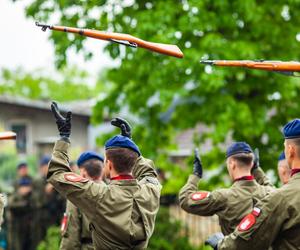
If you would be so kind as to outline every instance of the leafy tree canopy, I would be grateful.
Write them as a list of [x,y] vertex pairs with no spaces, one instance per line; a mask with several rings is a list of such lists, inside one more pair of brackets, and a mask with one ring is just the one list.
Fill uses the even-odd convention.
[[[53,21],[60,25],[83,27],[126,33],[154,42],[177,44],[183,51],[185,55],[184,59],[178,59],[157,54],[141,49],[126,48],[113,44],[107,44],[106,50],[112,58],[121,58],[120,66],[110,69],[107,76],[112,86],[107,95],[96,105],[94,117],[96,121],[101,122],[106,111],[110,114],[118,113],[124,106],[133,114],[139,118],[139,125],[135,130],[135,138],[146,156],[153,157],[161,167],[173,170],[173,179],[179,179],[183,176],[182,172],[166,163],[166,150],[170,148],[176,134],[201,122],[212,128],[207,134],[195,135],[197,144],[210,137],[215,148],[204,159],[205,168],[218,167],[224,160],[224,149],[217,147],[230,135],[235,140],[245,140],[254,147],[260,148],[262,164],[265,168],[274,168],[278,154],[283,149],[280,128],[289,120],[299,116],[299,80],[272,73],[252,70],[204,67],[198,63],[200,59],[242,59],[299,60],[300,52],[299,48],[300,0],[254,0],[250,1],[196,0],[141,0],[137,1],[109,0],[72,1],[64,0],[33,0],[26,10],[27,16],[40,21]],[[72,48],[83,51],[88,59],[93,55],[84,44],[84,37],[54,32],[49,36],[55,47],[57,67],[63,66],[67,62],[66,51]]]
[[60,71],[55,77],[47,75],[44,71],[26,72],[20,68],[13,70],[3,69],[0,73],[0,93],[3,94],[17,95],[26,97],[32,99],[47,99],[60,101],[64,102],[81,99],[87,99],[95,96],[94,87],[87,85],[88,80],[88,74],[74,67],[72,68],[66,68]]

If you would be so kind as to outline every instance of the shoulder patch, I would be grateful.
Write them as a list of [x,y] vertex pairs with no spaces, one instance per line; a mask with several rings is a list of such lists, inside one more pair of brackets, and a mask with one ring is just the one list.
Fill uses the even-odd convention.
[[64,176],[65,180],[73,182],[80,182],[85,183],[83,182],[88,182],[88,179],[81,176],[77,174],[73,173],[67,173],[69,174],[64,174]]
[[192,193],[191,199],[195,201],[202,200],[208,197],[210,193],[208,192],[197,192],[193,194]]
[[255,224],[256,220],[255,216],[251,213],[252,214],[249,214],[243,218],[238,227],[238,230],[241,231],[247,231],[249,229]]

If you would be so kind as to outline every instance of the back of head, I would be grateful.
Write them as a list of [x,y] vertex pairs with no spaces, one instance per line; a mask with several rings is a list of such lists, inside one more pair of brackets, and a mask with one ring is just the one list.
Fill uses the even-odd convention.
[[285,140],[285,144],[284,142],[285,148],[285,157],[290,167],[293,167],[294,164],[298,165],[300,161],[300,119],[295,119],[285,125],[283,129],[283,133]]
[[119,174],[126,174],[131,173],[133,167],[137,159],[141,154],[139,149],[132,139],[125,136],[119,135],[117,135],[108,140],[105,144],[105,146],[106,160],[110,161],[113,165],[114,170]]
[[103,161],[104,161],[103,157],[99,155],[99,154],[93,151],[84,151],[79,157],[77,161],[77,166],[78,164],[79,169],[84,169],[90,178],[95,179],[99,179],[102,173],[103,165]]
[[40,167],[47,166],[51,159],[50,156],[44,155],[46,156],[43,156],[40,160],[40,165],[39,163]]
[[251,167],[253,166],[254,156],[253,151],[249,144],[248,144],[245,142],[233,142],[227,149],[226,154],[226,158],[235,160],[238,166],[243,167]]
[[241,176],[246,176],[251,175],[251,170],[253,166],[254,159],[254,155],[252,150],[248,143],[242,142],[235,142],[229,146],[226,152],[227,164],[227,169],[230,176],[232,180],[235,180]]
[[131,173],[131,172],[136,161],[139,155],[134,151],[128,148],[111,148],[106,150],[106,159],[112,162],[113,165],[116,172],[120,174],[124,174]]
[[79,164],[79,168],[81,168],[85,169],[88,175],[93,179],[99,179],[102,173],[103,167],[103,161],[100,160],[95,158],[94,158],[84,161],[80,166]]
[[253,165],[254,158],[254,154],[252,153],[241,153],[233,155],[232,154],[231,158],[236,161],[237,167],[244,168],[249,168],[251,169]]

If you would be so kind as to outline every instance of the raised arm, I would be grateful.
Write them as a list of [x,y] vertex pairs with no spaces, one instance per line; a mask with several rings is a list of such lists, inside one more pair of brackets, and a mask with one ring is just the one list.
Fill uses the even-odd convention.
[[[157,175],[153,161],[140,156],[137,160],[134,166],[133,171],[133,175],[136,179],[140,180],[147,176],[150,177],[157,178]],[[115,126],[119,128],[120,128],[121,134],[122,135],[127,137],[131,139],[132,137],[132,130],[131,126],[128,121],[127,121],[123,118],[118,117],[111,120],[111,125]]]
[[260,166],[260,162],[259,151],[257,147],[254,151],[254,164],[252,169],[252,173],[254,177],[258,184],[259,184],[263,186],[268,186],[275,189],[275,187],[271,182],[269,178],[268,178],[263,170]]
[[198,183],[202,177],[203,168],[201,160],[197,148],[195,154],[193,174],[189,176],[187,183],[181,188],[179,195],[179,200],[181,208],[185,210],[186,212],[199,215],[208,216],[212,215],[216,213],[222,209],[224,205],[226,200],[226,196],[222,195],[221,191],[207,192],[209,191],[198,191]]
[[47,180],[51,183],[58,192],[72,202],[76,206],[82,210],[89,218],[93,218],[95,214],[95,205],[105,192],[108,187],[103,183],[95,183],[72,172],[69,166],[68,150],[70,145],[69,137],[71,133],[71,112],[68,112],[66,117],[61,116],[56,103],[52,103],[51,107],[54,114],[61,139],[56,142],[53,151],[52,157],[50,162],[47,176]]
[[153,161],[140,156],[137,160],[134,166],[133,171],[133,176],[138,180],[140,180],[144,178],[144,177],[148,177],[157,178],[157,175]]

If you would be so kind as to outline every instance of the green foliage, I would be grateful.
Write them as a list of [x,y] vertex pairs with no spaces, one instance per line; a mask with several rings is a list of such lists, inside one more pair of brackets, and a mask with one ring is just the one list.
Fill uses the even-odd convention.
[[155,229],[153,234],[150,240],[149,245],[147,249],[152,250],[171,250],[175,249],[186,250],[191,250],[195,249],[189,244],[188,239],[183,233],[182,227],[179,221],[173,221],[170,217],[169,213],[169,209],[165,207],[161,207],[159,212],[157,216]]
[[[104,116],[117,114],[125,108],[140,119],[134,131],[134,138],[140,146],[145,156],[153,158],[158,165],[172,173],[178,170],[166,162],[168,149],[174,149],[174,138],[176,134],[201,122],[211,128],[210,132],[195,136],[195,141],[202,142],[208,138],[212,140],[213,150],[203,158],[205,168],[213,169],[219,167],[224,160],[224,147],[220,146],[230,134],[234,140],[245,140],[254,147],[260,148],[262,165],[266,168],[274,168],[274,160],[283,148],[280,128],[289,120],[299,116],[299,80],[272,73],[252,70],[204,67],[198,63],[200,59],[241,59],[298,60],[300,56],[299,43],[299,28],[300,1],[290,0],[282,1],[259,0],[247,1],[174,0],[108,1],[94,1],[34,0],[26,9],[27,16],[42,21],[48,21],[55,15],[57,23],[68,26],[87,27],[102,30],[112,30],[116,32],[127,33],[154,42],[177,44],[183,51],[186,56],[182,60],[157,54],[141,49],[126,48],[113,44],[108,44],[106,50],[112,58],[122,58],[120,67],[110,69],[107,73],[107,78],[111,84],[108,93],[97,104],[94,110],[94,121],[101,123]],[[57,32],[50,32],[50,39],[54,42],[57,59],[57,66],[60,67],[67,62],[66,51],[72,48],[83,51],[88,59],[91,55],[89,49],[83,46],[84,37]],[[214,184],[222,181],[222,174],[215,179]],[[171,175],[172,182],[176,178]]]
[[24,72],[21,68],[14,71],[3,69],[0,73],[0,94],[6,94],[23,96],[32,99],[49,99],[66,102],[69,101],[83,99],[87,99],[95,96],[95,93],[92,88],[87,85],[88,75],[89,74],[74,67],[72,68],[64,69],[59,72],[56,77],[48,76],[43,71],[31,72]]
[[52,226],[47,230],[47,234],[45,239],[39,244],[37,250],[59,250],[61,235],[60,229],[61,228]]

